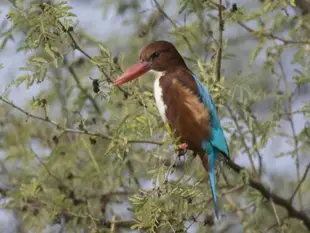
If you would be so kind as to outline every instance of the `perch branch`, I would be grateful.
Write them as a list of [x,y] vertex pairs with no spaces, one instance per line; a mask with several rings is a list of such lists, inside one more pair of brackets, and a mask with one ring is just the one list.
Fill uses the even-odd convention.
[[[255,189],[260,192],[261,195],[268,200],[271,200],[276,204],[285,208],[287,212],[289,217],[292,217],[301,220],[308,230],[310,230],[310,218],[303,212],[296,209],[290,202],[290,201],[283,198],[267,189],[264,185],[255,179],[249,177],[248,182],[249,186]],[[225,163],[232,169],[238,173],[242,173],[240,172],[246,168],[240,166],[232,161],[223,156],[225,159]]]

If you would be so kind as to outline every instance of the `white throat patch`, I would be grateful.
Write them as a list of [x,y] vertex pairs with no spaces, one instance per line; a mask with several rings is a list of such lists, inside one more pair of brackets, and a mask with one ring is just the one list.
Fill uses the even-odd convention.
[[165,104],[163,100],[163,96],[162,89],[159,82],[161,77],[164,74],[161,72],[151,71],[157,76],[154,84],[154,95],[157,107],[161,117],[164,123],[166,123],[167,122],[166,111],[167,106]]

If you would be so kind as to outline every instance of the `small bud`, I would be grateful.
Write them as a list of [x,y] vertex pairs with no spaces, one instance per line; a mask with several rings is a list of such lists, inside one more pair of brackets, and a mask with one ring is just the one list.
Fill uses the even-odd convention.
[[84,130],[84,126],[82,121],[81,120],[78,126],[79,130]]
[[44,107],[46,106],[47,102],[48,101],[44,98],[42,99],[41,100],[41,106]]
[[39,214],[39,210],[38,209],[34,209],[33,211],[33,215],[36,216]]
[[237,4],[235,3],[232,4],[231,12],[236,12],[238,9]]
[[93,84],[93,90],[96,94],[97,93],[100,91],[99,84],[99,80],[97,79],[93,79],[92,86]]
[[116,65],[118,62],[118,56],[114,56],[116,57],[113,57],[113,61]]
[[52,138],[53,142],[57,145],[59,143],[59,139],[55,134]]
[[93,91],[96,93],[98,93],[100,90],[100,88],[98,87],[93,87]]
[[91,144],[94,145],[95,145],[97,141],[96,142],[96,138],[90,137],[89,139]]
[[207,225],[213,225],[214,223],[212,215],[208,215],[205,217],[204,223],[205,227]]
[[68,175],[67,174],[67,179],[70,180],[71,180],[75,177],[74,176],[70,171]]

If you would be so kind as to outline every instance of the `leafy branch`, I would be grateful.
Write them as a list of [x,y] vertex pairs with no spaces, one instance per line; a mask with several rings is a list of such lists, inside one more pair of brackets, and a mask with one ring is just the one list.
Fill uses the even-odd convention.
[[[31,118],[45,122],[57,128],[58,129],[63,131],[63,133],[68,133],[83,134],[102,138],[106,140],[113,140],[113,138],[104,134],[90,131],[86,130],[81,130],[69,128],[61,125],[55,121],[51,120],[47,117],[46,118],[34,115],[35,114],[30,113],[16,105],[12,102],[1,96],[0,95],[0,100],[10,106],[26,115],[27,118]],[[135,140],[128,140],[127,143],[136,144],[148,144],[161,145],[164,143],[162,142],[153,141],[149,140],[137,140],[133,139]]]

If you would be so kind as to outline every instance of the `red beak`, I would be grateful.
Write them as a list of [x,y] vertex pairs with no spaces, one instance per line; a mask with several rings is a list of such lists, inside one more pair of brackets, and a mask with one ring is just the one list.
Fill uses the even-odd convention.
[[133,65],[124,72],[124,74],[119,77],[113,84],[114,86],[118,86],[125,83],[138,78],[150,70],[150,63],[148,62],[142,61],[144,62],[139,61],[139,62]]

